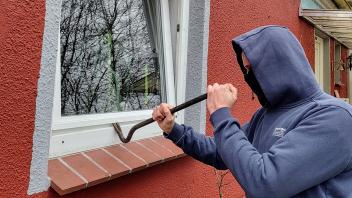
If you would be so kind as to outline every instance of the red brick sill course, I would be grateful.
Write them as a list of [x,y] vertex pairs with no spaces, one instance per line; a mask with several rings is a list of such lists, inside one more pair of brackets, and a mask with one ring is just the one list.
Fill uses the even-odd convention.
[[161,136],[158,136],[124,144],[119,144],[90,151],[82,152],[49,160],[49,167],[48,174],[51,180],[51,186],[58,194],[63,195],[105,182],[119,177],[128,174],[174,159],[181,157],[185,155],[181,149],[176,146],[169,140]]

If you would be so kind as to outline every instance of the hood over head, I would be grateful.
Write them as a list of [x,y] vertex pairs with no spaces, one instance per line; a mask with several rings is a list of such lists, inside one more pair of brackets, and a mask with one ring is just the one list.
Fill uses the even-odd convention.
[[287,106],[310,98],[321,91],[302,47],[294,35],[285,27],[272,25],[259,27],[237,37],[232,40],[233,47],[236,53],[237,59],[243,73],[245,73],[245,69],[243,66],[241,55],[242,51],[246,55],[251,65],[251,68],[267,100],[270,104],[269,107]]

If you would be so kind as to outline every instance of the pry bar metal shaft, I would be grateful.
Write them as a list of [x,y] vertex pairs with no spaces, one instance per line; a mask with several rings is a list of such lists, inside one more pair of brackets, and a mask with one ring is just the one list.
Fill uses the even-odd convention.
[[[153,118],[149,118],[133,126],[130,130],[126,138],[124,136],[121,129],[120,125],[117,123],[113,123],[114,130],[115,130],[118,135],[119,139],[124,143],[128,143],[131,139],[136,130],[138,129],[154,122]],[[170,110],[172,114],[188,107],[195,104],[207,99],[207,94],[203,94],[199,96],[181,104],[171,109]]]

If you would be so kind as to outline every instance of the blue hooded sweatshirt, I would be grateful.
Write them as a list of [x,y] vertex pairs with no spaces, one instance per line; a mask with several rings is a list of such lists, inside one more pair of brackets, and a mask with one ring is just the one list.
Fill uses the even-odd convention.
[[182,149],[185,153],[202,162],[218,169],[229,169],[245,192],[248,198],[303,197],[315,198],[326,197],[336,197],[347,198],[352,196],[352,107],[348,104],[325,93],[319,88],[301,45],[295,37],[286,27],[276,26],[264,26],[253,30],[237,37],[231,42],[236,50],[241,49],[246,55],[252,67],[253,72],[270,105],[257,111],[249,122],[241,126],[237,119],[232,116],[228,108],[222,108],[217,110],[211,115],[210,120],[214,128],[214,137],[210,137],[194,132],[192,128],[184,125],[175,124],[170,134],[166,136]]

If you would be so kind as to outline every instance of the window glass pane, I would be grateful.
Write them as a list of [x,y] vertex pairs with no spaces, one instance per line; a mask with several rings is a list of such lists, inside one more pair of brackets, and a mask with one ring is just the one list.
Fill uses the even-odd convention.
[[150,109],[161,102],[163,92],[161,79],[165,78],[159,74],[163,73],[162,55],[161,51],[162,47],[161,31],[158,25],[156,11],[144,0],[63,0],[61,16],[60,32],[61,74],[61,116],[98,113],[115,112]]

